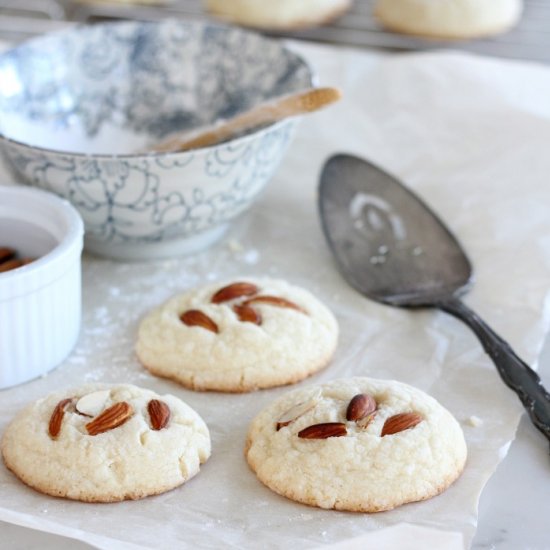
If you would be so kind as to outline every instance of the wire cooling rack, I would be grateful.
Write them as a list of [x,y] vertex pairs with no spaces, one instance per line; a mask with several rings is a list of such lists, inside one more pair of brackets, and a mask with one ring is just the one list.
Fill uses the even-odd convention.
[[[360,47],[375,48],[398,51],[421,50],[450,47],[494,56],[550,62],[550,0],[525,0],[525,8],[520,24],[507,33],[492,38],[464,41],[443,42],[411,37],[384,30],[372,16],[375,0],[355,0],[351,10],[332,24],[298,32],[271,33],[277,36],[281,36]],[[0,0],[0,37],[18,41],[32,35],[69,25],[73,22],[92,22],[121,19],[155,20],[167,17],[202,18],[207,17],[203,9],[201,0],[174,0],[169,3],[151,6],[105,1],[96,3],[74,2],[67,0]]]

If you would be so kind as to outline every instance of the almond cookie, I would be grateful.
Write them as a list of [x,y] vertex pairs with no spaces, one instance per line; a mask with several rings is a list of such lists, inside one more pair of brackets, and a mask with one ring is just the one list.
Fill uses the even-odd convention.
[[209,13],[230,22],[246,26],[265,29],[300,29],[325,24],[343,15],[351,6],[353,0],[279,0],[268,2],[260,0],[204,0],[205,7]]
[[507,31],[518,22],[523,10],[523,0],[377,0],[375,7],[375,14],[382,24],[391,30],[403,33],[443,39],[465,39],[493,35]]
[[141,363],[154,374],[174,380],[191,389],[242,392],[297,382],[327,365],[333,354],[337,343],[338,327],[333,314],[309,292],[282,281],[267,279],[240,278],[235,280],[206,286],[176,296],[144,318],[139,329],[136,351]]
[[169,395],[160,396],[151,391],[131,385],[94,384],[52,394],[30,405],[20,412],[7,428],[2,440],[1,451],[6,466],[27,485],[45,494],[88,502],[111,502],[140,498],[164,492],[179,486],[197,474],[200,466],[210,456],[210,436],[206,425],[196,412],[175,396]]
[[423,392],[402,382],[357,378],[338,380],[316,387],[303,388],[286,394],[260,412],[253,421],[249,430],[245,452],[248,463],[262,482],[275,492],[301,503],[329,509],[368,512],[385,511],[406,503],[427,499],[442,492],[459,477],[465,465],[467,450],[462,430],[452,415],[434,399]]

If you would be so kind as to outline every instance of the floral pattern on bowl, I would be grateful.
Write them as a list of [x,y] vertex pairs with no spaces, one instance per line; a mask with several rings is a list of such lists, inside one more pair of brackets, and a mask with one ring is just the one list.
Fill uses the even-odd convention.
[[126,23],[94,25],[38,38],[0,56],[0,142],[15,171],[28,183],[66,197],[79,211],[85,221],[87,249],[103,254],[129,259],[172,255],[201,248],[219,237],[228,221],[250,206],[254,198],[275,172],[289,143],[296,120],[289,119],[216,146],[189,152],[162,154],[135,153],[174,131],[199,126],[234,114],[262,100],[310,86],[313,78],[306,62],[279,44],[248,31],[196,22],[166,21],[159,23]]

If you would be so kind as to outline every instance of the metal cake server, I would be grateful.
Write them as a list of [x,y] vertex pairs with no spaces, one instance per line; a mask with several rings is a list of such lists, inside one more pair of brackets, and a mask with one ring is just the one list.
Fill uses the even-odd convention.
[[369,298],[389,305],[405,307],[435,307],[447,312],[466,323],[473,331],[494,363],[503,381],[518,395],[533,423],[550,441],[550,395],[543,386],[539,377],[478,315],[467,307],[459,298],[472,284],[472,267],[460,244],[434,213],[415,195],[401,184],[397,179],[362,159],[348,155],[336,155],[329,159],[324,166],[320,182],[319,205],[323,231],[342,274],[353,287]]

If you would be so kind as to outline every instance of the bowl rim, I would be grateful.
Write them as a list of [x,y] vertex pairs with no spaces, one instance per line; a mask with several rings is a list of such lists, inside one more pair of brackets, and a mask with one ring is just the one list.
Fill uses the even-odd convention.
[[[310,86],[317,86],[318,78],[312,67],[303,56],[287,47],[283,40],[268,37],[258,32],[236,26],[203,20],[168,18],[156,21],[114,21],[92,24],[80,23],[72,27],[34,37],[0,53],[0,59],[22,47],[68,34],[76,33],[82,29],[104,27],[127,27],[141,25],[159,26],[174,23],[193,26],[198,26],[228,30],[235,30],[244,34],[258,37],[264,41],[276,44],[284,51],[290,53],[307,71]],[[205,153],[222,146],[233,145],[237,146],[260,137],[270,131],[279,129],[290,121],[301,117],[302,114],[260,127],[237,138],[224,141],[210,146],[184,151],[163,152],[149,151],[110,154],[106,153],[90,153],[57,149],[35,145],[6,136],[0,129],[0,141],[31,150],[37,153],[44,153],[81,158],[110,159],[130,160],[140,158],[150,158],[154,159]]]
[[271,131],[276,131],[293,120],[300,118],[302,115],[287,118],[260,128],[237,138],[224,141],[210,146],[182,151],[163,152],[147,151],[132,153],[108,154],[110,153],[94,153],[74,152],[43,147],[33,145],[7,137],[0,132],[0,142],[3,142],[34,151],[36,153],[46,153],[49,155],[55,155],[85,159],[118,160],[152,159],[155,160],[159,158],[169,158],[175,156],[181,156],[201,154],[205,154],[219,147],[233,145],[236,147],[258,138]]

